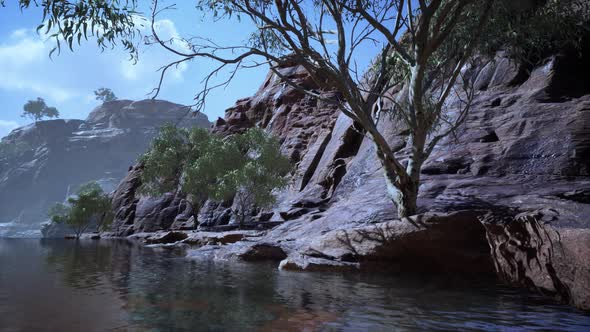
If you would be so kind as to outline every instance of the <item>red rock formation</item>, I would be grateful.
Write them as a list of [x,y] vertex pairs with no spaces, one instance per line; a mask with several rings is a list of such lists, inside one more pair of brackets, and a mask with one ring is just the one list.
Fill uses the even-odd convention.
[[[506,224],[485,222],[486,228],[478,227],[481,218],[465,218],[465,226],[453,228],[442,237],[472,236],[481,239],[487,234],[497,272],[507,281],[542,290],[587,309],[590,296],[590,269],[588,232],[590,179],[590,88],[583,83],[582,69],[590,69],[590,64],[570,56],[555,56],[529,72],[500,56],[483,70],[475,85],[479,88],[471,114],[457,137],[449,137],[439,145],[425,166],[419,202],[422,211],[438,211],[451,216],[454,210],[486,210],[494,212],[512,209],[521,213],[538,213],[539,209],[554,211],[550,223],[539,223],[537,228],[528,227],[525,219],[514,217]],[[347,250],[344,244],[325,240],[324,233],[339,234],[348,228],[357,233],[395,222],[395,208],[386,196],[381,167],[375,156],[373,145],[359,133],[348,118],[340,114],[324,135],[325,141],[316,140],[318,148],[307,149],[301,160],[314,161],[300,164],[291,189],[283,193],[275,215],[289,221],[273,230],[262,241],[274,243],[290,255],[281,266],[292,268],[310,266],[314,269],[332,269],[368,266],[358,262],[368,262],[377,260],[396,261],[400,256],[386,258],[373,248],[351,262],[350,255],[334,255],[315,248],[332,245],[334,250]],[[379,125],[392,144],[400,149],[400,157],[405,153],[405,133],[397,124],[384,119]],[[451,262],[464,262],[462,242],[449,241],[446,268],[462,269]],[[433,261],[440,250],[418,245],[417,240],[415,250],[403,255]],[[407,247],[405,232],[392,232],[382,240],[386,248]],[[552,235],[543,240],[544,249],[530,250],[531,242],[540,241],[542,232],[565,235],[557,239]],[[277,134],[282,135],[290,133],[283,124]],[[371,243],[360,241],[360,248],[375,247]],[[570,69],[574,62],[579,70],[578,75]],[[310,248],[320,253],[315,256],[309,254]],[[363,226],[372,223],[384,223],[379,226]],[[549,256],[548,251],[561,253]],[[465,229],[473,229],[475,233],[468,233]],[[512,244],[517,238],[519,245]]]
[[[283,150],[296,165],[290,187],[279,194],[277,204],[272,211],[258,215],[260,220],[287,221],[257,241],[233,244],[217,255],[256,258],[259,251],[263,257],[269,251],[288,255],[282,266],[294,269],[355,269],[372,266],[368,262],[391,262],[410,257],[427,262],[424,266],[436,270],[466,271],[475,266],[483,272],[482,264],[468,264],[470,257],[481,263],[492,257],[497,272],[507,281],[542,290],[587,309],[590,296],[590,267],[588,234],[590,214],[590,88],[583,73],[590,72],[589,52],[586,48],[581,61],[572,55],[554,56],[535,68],[524,68],[499,55],[494,62],[487,65],[476,80],[477,93],[468,119],[455,136],[450,136],[437,147],[424,167],[419,202],[422,215],[416,219],[431,220],[429,214],[436,213],[436,222],[410,226],[409,221],[396,221],[395,207],[386,195],[382,171],[372,144],[348,118],[329,105],[318,103],[270,74],[254,97],[240,100],[226,112],[226,118],[217,120],[212,131],[223,134],[237,133],[253,126],[264,128],[281,139]],[[378,126],[402,158],[406,152],[407,133],[395,122],[383,117]],[[393,225],[394,231],[386,232],[378,244],[360,239],[353,250],[335,239],[344,233],[360,234]],[[228,223],[227,206],[210,203],[199,214],[198,222],[210,225]],[[315,85],[301,67],[284,66],[283,74],[312,89]],[[481,245],[491,247],[489,256],[480,252]],[[264,242],[264,251],[252,246]],[[488,211],[492,217],[482,217],[481,211]],[[535,215],[534,221],[521,215]],[[453,111],[453,99],[448,105]]]

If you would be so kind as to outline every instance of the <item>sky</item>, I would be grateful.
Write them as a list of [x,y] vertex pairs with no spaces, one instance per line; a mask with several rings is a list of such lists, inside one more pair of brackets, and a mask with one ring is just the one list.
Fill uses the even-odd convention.
[[[40,9],[32,7],[21,12],[15,1],[8,1],[5,8],[0,7],[0,137],[4,136],[17,127],[30,123],[30,119],[21,118],[22,106],[29,100],[42,97],[49,106],[55,106],[60,112],[60,117],[66,119],[83,119],[100,103],[94,99],[93,91],[101,87],[111,88],[118,98],[137,100],[149,98],[149,94],[158,83],[160,67],[177,59],[174,55],[157,45],[148,46],[142,45],[139,50],[139,61],[135,64],[129,60],[129,55],[122,48],[108,49],[101,52],[92,39],[75,48],[73,53],[64,47],[59,56],[48,57],[55,43],[38,34],[35,30],[42,18]],[[176,10],[166,11],[158,16],[156,27],[163,38],[179,36],[188,37],[196,34],[213,38],[220,44],[237,44],[247,39],[254,28],[250,23],[231,21],[213,21],[206,18],[194,8],[194,1],[161,1],[160,7],[179,3]],[[168,73],[158,98],[185,105],[192,104],[195,93],[199,91],[202,78],[212,70],[214,63],[195,60]],[[233,105],[237,99],[254,95],[267,73],[267,69],[255,68],[240,71],[227,88],[217,89],[209,95],[204,112],[211,121],[223,116],[225,110]],[[367,62],[373,55],[373,49],[361,52],[361,62]],[[140,1],[140,12],[149,13],[150,1]]]
[[[144,100],[158,83],[160,67],[176,59],[173,55],[158,46],[141,46],[138,64],[129,61],[129,55],[122,48],[102,51],[90,40],[72,52],[64,48],[60,55],[49,58],[49,53],[55,44],[38,35],[35,30],[41,21],[41,11],[37,8],[30,8],[21,12],[15,1],[9,1],[4,9],[0,7],[0,138],[16,127],[27,124],[31,120],[20,117],[23,105],[29,100],[39,97],[44,98],[47,104],[58,108],[61,118],[83,119],[100,103],[94,99],[93,91],[101,87],[111,88],[119,99]],[[213,24],[207,21],[189,4],[194,1],[185,1],[186,7],[180,7],[176,10],[164,12],[158,19],[157,27],[161,36],[190,35],[197,31],[206,34],[214,34],[218,40],[230,42],[245,39],[251,28],[236,22],[220,22]],[[194,61],[169,73],[158,98],[182,104],[192,104],[202,78],[212,68],[212,64]],[[205,113],[211,121],[223,116],[225,109],[231,107],[237,99],[252,95],[258,88],[267,73],[265,69],[241,71],[228,88],[213,92],[208,98]]]

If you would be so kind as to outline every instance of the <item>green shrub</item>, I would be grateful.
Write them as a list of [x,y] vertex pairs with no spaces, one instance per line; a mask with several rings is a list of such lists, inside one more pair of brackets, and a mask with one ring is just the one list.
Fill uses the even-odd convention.
[[107,229],[113,220],[113,214],[111,208],[111,200],[108,196],[96,182],[90,182],[81,186],[77,192],[77,196],[68,198],[67,203],[58,203],[51,207],[48,214],[53,223],[59,223],[68,225],[74,232],[77,238],[86,230],[94,219],[96,222],[98,231]]
[[279,141],[255,127],[242,134],[225,138],[209,133],[203,129],[188,130],[166,125],[154,140],[150,148],[140,159],[144,169],[142,176],[142,192],[153,195],[180,190],[188,195],[194,205],[210,198],[221,202],[235,198],[235,208],[233,212],[237,221],[242,224],[254,206],[266,208],[275,202],[274,190],[285,187],[287,183],[285,176],[291,169],[288,159],[281,154]]

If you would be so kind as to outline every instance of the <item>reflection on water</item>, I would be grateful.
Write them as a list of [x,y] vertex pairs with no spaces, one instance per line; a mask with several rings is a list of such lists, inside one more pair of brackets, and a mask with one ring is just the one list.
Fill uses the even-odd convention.
[[498,285],[488,280],[472,281],[419,277],[394,277],[382,275],[352,275],[280,272],[272,265],[231,262],[221,264],[208,261],[189,261],[170,251],[158,251],[121,241],[87,241],[0,239],[0,331],[183,331],[209,330],[228,331],[331,331],[336,330],[359,331],[472,330],[556,330],[587,331],[590,327],[590,316],[565,306],[553,304],[532,295]]
[[33,225],[21,223],[17,221],[7,221],[0,220],[0,238],[40,238],[42,234],[41,233],[39,224]]

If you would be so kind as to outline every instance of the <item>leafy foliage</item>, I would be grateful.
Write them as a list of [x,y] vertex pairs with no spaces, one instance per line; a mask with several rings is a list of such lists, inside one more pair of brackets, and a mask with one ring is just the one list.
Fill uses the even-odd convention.
[[237,208],[234,212],[239,222],[243,223],[247,213],[253,206],[267,207],[275,203],[274,189],[286,187],[287,181],[284,176],[290,171],[289,160],[280,153],[280,146],[277,140],[258,129],[251,129],[243,134],[224,138],[209,133],[203,129],[188,130],[166,125],[154,140],[150,149],[140,159],[144,167],[142,175],[142,191],[151,194],[160,194],[180,188],[192,198],[193,202],[197,203],[209,198],[217,200],[229,200],[235,197]]
[[185,172],[184,190],[195,195],[207,196],[217,200],[225,200],[235,197],[236,208],[233,212],[240,225],[245,222],[246,217],[254,206],[263,208],[271,206],[275,202],[274,189],[283,188],[287,185],[287,180],[284,176],[291,170],[289,160],[280,153],[280,146],[277,140],[255,127],[240,135],[236,135],[220,142],[213,141],[203,147],[201,157],[191,162]]
[[[499,50],[506,50],[511,57],[529,63],[542,59],[547,53],[567,47],[578,47],[587,21],[590,6],[586,0],[551,0],[529,1],[493,0],[434,0],[424,1],[398,0],[382,1],[378,0],[290,1],[197,0],[195,7],[216,19],[247,19],[256,29],[248,40],[237,46],[220,45],[213,40],[199,36],[180,38],[184,47],[178,48],[169,40],[161,39],[154,27],[157,15],[172,6],[158,9],[158,0],[153,0],[151,19],[153,35],[146,38],[146,43],[158,44],[180,58],[163,67],[154,97],[158,94],[167,69],[197,58],[212,60],[219,64],[205,76],[194,106],[198,111],[204,107],[206,98],[211,90],[228,84],[239,69],[266,65],[289,85],[316,99],[336,104],[340,111],[357,123],[375,144],[377,155],[384,169],[389,194],[398,207],[398,214],[402,217],[415,213],[422,166],[438,143],[461,126],[468,117],[474,96],[473,80],[483,66],[470,66],[468,62],[476,55],[483,61]],[[153,182],[146,181],[146,189],[181,188],[198,196],[228,197],[243,190],[252,191],[245,179],[254,178],[263,167],[260,163],[250,164],[248,154],[236,139],[232,138],[217,142],[207,139],[204,144],[191,142],[189,131],[172,133],[169,143],[174,147],[170,152],[164,145],[162,153],[149,156],[159,170],[151,175]],[[116,38],[127,42],[133,31],[133,13],[135,1],[96,1],[71,3],[63,0],[45,0],[45,11],[53,24],[64,21],[65,29],[60,25],[55,37],[59,48],[59,37],[68,41],[71,49],[73,36],[80,38],[80,25],[85,32],[85,20],[98,20],[102,30],[97,30],[99,43],[113,45]],[[408,128],[412,153],[407,163],[402,163],[378,125],[383,106],[388,108],[394,118]],[[304,67],[319,89],[304,86],[284,75],[280,68],[285,62],[284,55],[289,55],[289,61]],[[367,47],[384,45],[374,64],[363,77],[364,68],[357,68],[356,59]],[[326,101],[322,91],[335,90],[340,97]],[[221,83],[214,82],[214,77],[225,70],[229,75]],[[450,95],[461,102],[453,106],[455,112],[449,112]],[[399,95],[391,96],[396,87],[405,87]],[[28,7],[31,1],[20,0],[21,7]],[[125,44],[134,54],[133,44]],[[218,163],[227,159],[229,164]]]
[[35,100],[29,100],[23,107],[23,112],[21,117],[26,117],[30,118],[36,122],[44,118],[59,118],[59,111],[55,107],[51,107],[47,106],[43,98],[38,98]]
[[[137,58],[137,50],[133,42],[138,32],[135,27],[137,0],[108,0],[86,1],[52,0],[18,0],[21,10],[33,6],[42,8],[43,15],[42,22],[37,28],[38,32],[42,31],[55,41],[55,46],[50,52],[50,56],[55,52],[60,52],[64,42],[73,52],[74,42],[80,44],[82,39],[88,40],[88,36],[95,37],[98,46],[102,49],[116,45],[117,41],[121,42],[125,49],[130,52],[132,58]],[[5,0],[0,0],[0,6],[5,6]]]
[[145,194],[152,195],[159,195],[169,192],[176,191],[179,185],[182,174],[191,151],[195,151],[198,144],[205,144],[197,137],[209,135],[204,129],[199,128],[195,128],[191,130],[177,127],[171,124],[167,124],[162,127],[158,136],[154,138],[148,151],[139,158],[144,167],[142,174],[142,184],[140,191]]
[[103,102],[108,102],[113,101],[118,99],[112,90],[108,88],[100,88],[94,91],[94,93],[97,101],[98,100]]
[[[476,49],[479,54],[492,55],[499,50],[505,50],[509,56],[518,62],[536,62],[549,55],[570,48],[580,49],[583,35],[586,31],[584,24],[590,13],[590,3],[582,1],[560,0],[550,0],[533,2],[527,5],[522,2],[507,0],[498,0],[492,8],[487,25],[478,41]],[[448,40],[437,52],[439,58],[457,53],[468,41],[477,24],[473,13],[477,11],[478,3],[473,3],[465,12]]]
[[62,223],[70,226],[78,237],[85,231],[93,220],[97,223],[97,230],[105,230],[112,222],[114,217],[111,210],[111,201],[107,194],[105,194],[100,186],[95,182],[90,182],[83,185],[78,189],[76,197],[72,197],[68,198],[67,203],[58,203],[51,207],[48,214],[53,223]]

